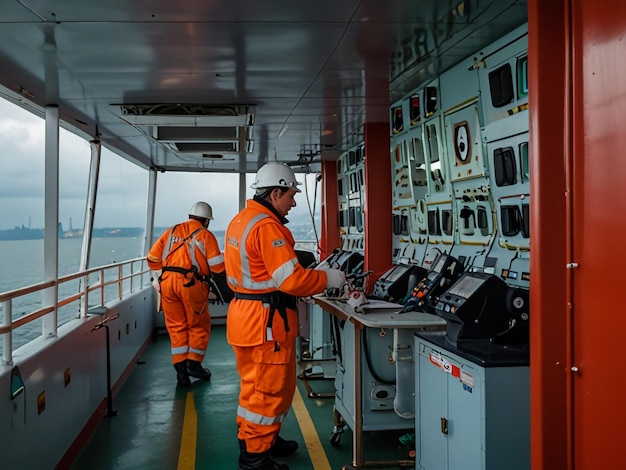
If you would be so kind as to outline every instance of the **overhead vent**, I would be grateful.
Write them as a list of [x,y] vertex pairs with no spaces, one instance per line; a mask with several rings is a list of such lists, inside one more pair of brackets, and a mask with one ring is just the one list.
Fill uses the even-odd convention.
[[235,153],[239,151],[240,133],[240,128],[236,127],[176,127],[167,126],[155,128],[154,134],[154,138],[158,141],[164,144],[177,153],[183,152],[190,153],[205,153],[222,152]]
[[131,124],[141,126],[187,126],[248,127],[254,125],[254,107],[245,105],[196,105],[174,104],[126,104],[121,106],[122,118]]
[[183,127],[159,126],[156,132],[156,139],[163,142],[179,142],[183,141],[194,142],[215,142],[220,141],[224,142],[235,141],[239,140],[239,132],[237,127]]
[[180,142],[172,144],[173,149],[178,152],[193,153],[212,153],[214,152],[219,153],[236,152],[238,151],[238,147],[236,143],[228,142],[214,143],[210,142],[194,143],[183,143]]
[[202,159],[206,155],[240,154],[252,152],[254,142],[252,137],[254,120],[254,107],[245,105],[195,105],[173,104],[125,104],[120,106],[122,119],[137,128],[141,129],[142,134],[149,136],[180,156],[185,153],[186,158]]

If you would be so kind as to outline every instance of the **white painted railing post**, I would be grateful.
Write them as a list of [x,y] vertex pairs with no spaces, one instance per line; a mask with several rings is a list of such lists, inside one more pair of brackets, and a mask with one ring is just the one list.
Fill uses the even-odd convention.
[[[7,332],[2,334],[3,340],[3,363],[6,365],[13,365],[12,356],[12,331],[10,328]],[[1,327],[10,327],[12,322],[12,302],[10,299],[2,302],[2,308],[3,314]]]

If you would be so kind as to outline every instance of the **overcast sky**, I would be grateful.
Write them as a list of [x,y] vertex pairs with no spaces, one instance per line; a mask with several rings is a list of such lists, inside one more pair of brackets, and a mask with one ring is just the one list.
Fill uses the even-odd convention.
[[[0,171],[0,231],[23,225],[27,227],[42,228],[44,224],[44,120],[0,98],[0,160],[2,164]],[[195,201],[204,200],[213,206],[214,218],[210,228],[223,230],[238,209],[237,175],[164,173],[158,175],[155,226],[169,226],[187,219],[188,210]],[[148,172],[137,168],[103,148],[98,199],[96,209],[95,227],[131,227],[144,225]],[[59,218],[65,230],[81,228],[84,216],[90,155],[89,143],[65,130],[60,130],[60,170],[59,183],[60,189]],[[294,221],[308,212],[304,191],[296,199],[298,206],[290,212],[290,218]],[[315,189],[310,182],[309,189],[312,198]],[[250,198],[252,190],[248,189]]]

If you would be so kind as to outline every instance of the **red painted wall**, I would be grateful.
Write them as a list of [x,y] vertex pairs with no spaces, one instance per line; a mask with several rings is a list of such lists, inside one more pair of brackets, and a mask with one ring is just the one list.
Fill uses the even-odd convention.
[[573,46],[573,154],[572,158],[573,198],[573,260],[580,266],[573,270],[573,328],[574,334],[572,364],[580,371],[573,375],[573,448],[575,469],[626,468],[625,442],[626,434],[623,424],[626,419],[624,396],[626,376],[622,371],[621,358],[624,354],[626,319],[621,295],[624,291],[624,269],[626,258],[623,243],[626,238],[626,158],[623,154],[626,140],[626,2],[611,0],[572,0]]
[[321,209],[322,219],[322,224],[320,240],[320,259],[323,260],[336,248],[341,248],[341,241],[339,224],[338,195],[337,165],[336,161],[324,161],[322,164],[323,185],[322,186],[322,205]]
[[531,247],[530,316],[531,426],[531,464],[533,470],[566,470],[569,458],[568,441],[569,418],[568,389],[568,347],[569,341],[568,324],[566,264],[567,240],[565,184],[565,131],[568,125],[565,112],[568,76],[566,57],[566,0],[529,0],[529,97],[531,180]]
[[[389,129],[389,123],[365,123],[364,128],[365,154],[365,182],[364,231],[365,243],[364,252],[365,260],[364,271],[371,270],[376,274],[385,271],[391,267],[392,259],[392,202],[390,146]],[[371,279],[370,285],[376,280]]]
[[529,61],[531,166],[531,238],[533,242],[531,257],[531,439],[532,469],[555,469],[588,470],[625,468],[624,444],[626,411],[623,398],[626,379],[621,366],[626,325],[621,296],[624,289],[622,266],[626,265],[626,255],[621,244],[626,232],[626,157],[621,156],[626,137],[623,127],[626,116],[626,3],[608,0],[529,0]]

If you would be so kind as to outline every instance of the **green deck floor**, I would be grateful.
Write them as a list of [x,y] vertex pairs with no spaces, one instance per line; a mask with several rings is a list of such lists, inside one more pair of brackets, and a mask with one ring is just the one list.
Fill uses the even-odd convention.
[[[113,399],[113,408],[118,412],[117,416],[105,418],[92,436],[71,467],[75,470],[118,469],[138,470],[185,469],[211,470],[236,469],[239,454],[235,420],[239,382],[233,353],[225,338],[225,326],[215,326],[212,332],[208,352],[203,364],[211,369],[213,376],[210,382],[197,381],[188,389],[178,389],[169,353],[170,344],[167,335],[159,335],[154,343],[145,351],[133,372]],[[316,429],[302,427],[305,431],[304,436],[295,413],[292,409],[283,425],[281,437],[298,440],[300,447],[296,454],[281,460],[293,470],[338,470],[352,463],[352,433],[346,425],[338,446],[331,445],[330,438],[333,427],[333,398],[309,398],[303,382],[298,380],[298,390],[306,408],[304,423],[309,415]],[[400,444],[398,439],[407,431],[379,431],[365,433],[363,445],[365,461],[395,461],[408,459],[408,449]],[[334,392],[333,380],[310,380],[309,385],[317,393]],[[181,456],[181,446],[185,449],[195,441],[196,452]],[[401,465],[379,466],[375,468],[399,469]],[[312,458],[306,444],[312,443]],[[192,418],[196,417],[196,428]]]

